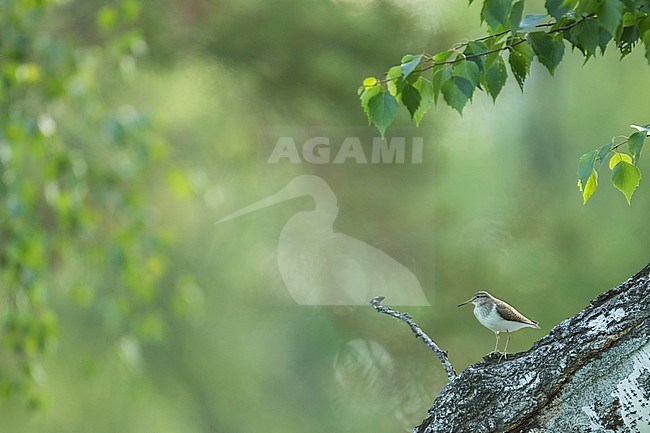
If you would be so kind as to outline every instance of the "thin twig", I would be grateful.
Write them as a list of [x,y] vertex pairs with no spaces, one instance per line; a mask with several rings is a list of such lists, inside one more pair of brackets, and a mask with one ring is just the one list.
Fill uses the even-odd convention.
[[[484,41],[495,38],[500,38],[500,37],[512,32],[512,29],[507,29],[500,32],[484,36],[480,38],[458,44],[458,48],[460,48],[469,45],[471,42]],[[558,23],[556,22],[549,22],[547,23],[541,23],[537,25],[531,29],[541,29],[546,27],[550,27]],[[520,29],[516,29],[515,32],[516,32]]]
[[509,50],[522,43],[527,41],[525,38],[520,38],[520,39],[508,45],[507,45],[482,52],[478,53],[473,53],[465,55],[461,53],[461,56],[457,57],[452,60],[440,62],[433,62],[429,65],[421,67],[421,72],[429,70],[436,66],[448,64],[452,64],[478,57],[482,57],[492,53],[499,52],[507,49]]
[[422,331],[422,330],[407,313],[401,313],[381,305],[381,303],[385,298],[382,296],[377,296],[370,301],[370,304],[379,312],[392,316],[405,322],[410,328],[417,338],[421,338],[428,347],[434,352],[441,362],[450,382],[458,376],[448,359],[447,353],[439,348],[427,334]]
[[[474,53],[448,61],[440,62],[433,62],[433,64],[422,68],[422,71],[429,69],[435,66],[446,64],[452,64],[461,61],[477,57],[485,56],[486,55],[508,49],[512,49],[513,47],[526,41],[526,38],[519,37],[520,39],[508,45],[505,45],[501,47],[478,53]],[[547,32],[549,34],[561,32],[568,30],[582,22],[587,20],[596,14],[588,14],[568,25],[551,30]],[[494,37],[501,36],[511,31],[510,29],[485,38],[481,38],[477,40],[484,40],[490,37]],[[548,27],[550,24],[540,24],[535,28]],[[527,34],[531,32],[524,32]]]
[[612,146],[613,147],[609,150],[611,151],[615,151],[622,145],[627,143],[629,139],[629,138],[625,140]]

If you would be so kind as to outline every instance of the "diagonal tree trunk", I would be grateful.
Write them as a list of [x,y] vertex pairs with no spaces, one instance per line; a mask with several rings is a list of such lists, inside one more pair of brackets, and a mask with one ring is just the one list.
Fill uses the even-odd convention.
[[556,433],[589,432],[643,433],[650,432],[650,264],[619,286],[597,297],[582,311],[554,327],[548,335],[537,342],[528,351],[513,355],[512,359],[498,363],[487,361],[474,364],[452,380],[442,389],[421,425],[413,429],[414,433],[481,433],[504,432]]

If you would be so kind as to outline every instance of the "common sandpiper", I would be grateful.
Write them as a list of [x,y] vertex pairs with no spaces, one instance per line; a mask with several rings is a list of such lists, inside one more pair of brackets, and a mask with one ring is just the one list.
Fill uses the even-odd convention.
[[471,299],[458,305],[459,307],[470,303],[474,304],[474,314],[481,324],[494,332],[496,336],[496,343],[494,352],[498,353],[499,335],[502,332],[507,332],[507,337],[506,344],[504,350],[499,359],[507,357],[507,349],[511,332],[527,327],[540,329],[538,323],[527,318],[510,305],[494,297],[485,291],[478,291]]

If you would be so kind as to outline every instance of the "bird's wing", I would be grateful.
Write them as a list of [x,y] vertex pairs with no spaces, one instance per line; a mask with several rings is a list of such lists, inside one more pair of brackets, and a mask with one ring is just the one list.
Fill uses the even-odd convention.
[[502,301],[498,300],[496,302],[496,307],[499,314],[506,320],[529,324],[537,326],[538,322],[533,321],[527,318],[520,313],[514,308],[508,304]]

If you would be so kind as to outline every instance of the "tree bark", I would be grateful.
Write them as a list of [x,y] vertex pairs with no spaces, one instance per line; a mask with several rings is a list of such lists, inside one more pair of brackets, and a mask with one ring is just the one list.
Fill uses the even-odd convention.
[[556,433],[589,432],[650,433],[650,264],[638,273],[619,286],[595,298],[585,309],[554,327],[549,334],[534,344],[530,350],[512,355],[498,363],[490,360],[471,365],[442,389],[421,425],[413,429],[413,433],[481,433],[504,432]]

